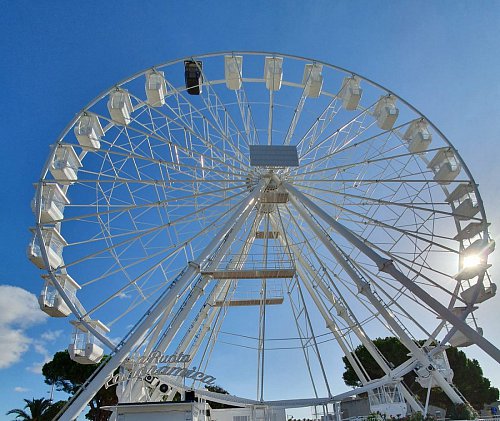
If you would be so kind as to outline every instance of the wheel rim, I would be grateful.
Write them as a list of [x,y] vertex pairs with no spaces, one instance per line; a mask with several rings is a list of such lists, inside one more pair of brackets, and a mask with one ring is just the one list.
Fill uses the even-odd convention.
[[[344,110],[339,96],[342,79],[354,73],[328,64],[292,56],[261,53],[220,53],[189,58],[203,61],[204,92],[198,97],[188,96],[183,83],[183,59],[153,68],[165,74],[167,94],[165,106],[151,107],[147,102],[143,84],[146,71],[125,80],[91,102],[60,137],[57,147],[73,146],[83,164],[74,183],[61,186],[71,201],[60,220],[43,222],[39,205],[37,209],[37,231],[57,224],[68,245],[64,247],[64,262],[48,275],[57,283],[55,274],[66,271],[82,286],[77,302],[64,297],[79,319],[101,319],[112,331],[107,338],[123,338],[160,294],[193,259],[267,171],[249,165],[249,144],[296,144],[301,166],[274,171],[279,180],[294,185],[384,256],[394,261],[403,273],[450,308],[463,302],[458,293],[476,283],[492,284],[487,273],[466,282],[453,279],[459,269],[459,254],[473,242],[452,240],[470,221],[484,224],[478,238],[488,240],[486,216],[477,187],[465,163],[445,136],[417,110],[388,90],[362,77],[363,95],[357,111]],[[265,292],[270,285],[289,293],[290,310],[298,335],[287,337],[303,354],[324,347],[320,338],[330,335],[324,328],[311,334],[308,330],[322,320],[311,297],[301,290],[301,283],[309,283],[320,291],[316,299],[332,305],[331,294],[372,339],[382,332],[379,312],[370,305],[337,260],[327,253],[298,210],[285,203],[268,212],[256,207],[228,254],[240,259],[248,232],[263,230],[280,231],[285,241],[264,241],[265,253],[245,252],[243,256],[267,264],[273,247],[282,265],[290,255],[294,267],[300,267],[303,274],[286,281],[265,281]],[[437,314],[386,275],[380,273],[374,264],[323,222],[315,221],[357,272],[413,339],[446,338],[446,324],[436,319]],[[257,398],[263,400],[264,381],[273,376],[263,360],[274,339],[285,340],[287,336],[264,339],[263,328],[273,329],[261,300],[256,322],[259,327],[254,351],[258,355]],[[433,180],[435,172],[427,166],[435,152],[448,147],[463,169],[451,183],[444,185]],[[80,147],[72,130],[83,114],[97,116],[104,130],[99,149]],[[129,125],[113,122],[106,108],[108,94],[118,89],[130,92],[133,109]],[[253,335],[221,328],[222,315],[232,311],[222,306],[211,330],[227,338],[219,339],[217,352],[211,353],[207,336],[203,358],[247,346],[226,337],[241,338]],[[394,96],[400,105],[399,116],[392,130],[380,130],[372,113],[381,94]],[[404,134],[412,121],[426,119],[433,141],[426,153],[412,153]],[[459,184],[469,184],[478,206],[477,216],[457,219],[456,208],[462,202],[445,201]],[[243,56],[243,87],[235,92],[227,88],[224,77],[224,55]],[[280,90],[267,90],[262,75],[265,56],[283,58],[283,82]],[[305,64],[322,64],[323,86],[319,98],[307,98],[302,79]],[[310,377],[324,379],[312,387],[309,395],[330,396],[328,376],[321,375],[332,368],[319,357]],[[360,343],[353,328],[330,308],[330,313],[350,349]],[[44,186],[60,181],[50,174],[51,156],[43,170],[37,193],[40,204]],[[181,329],[187,329],[206,298],[201,297]],[[90,323],[86,327],[113,350],[114,342],[102,336]],[[174,308],[174,315],[190,292],[187,288]],[[42,247],[46,267],[50,267],[49,247]],[[210,296],[216,282],[209,282],[204,297]],[[173,353],[177,346],[174,340],[165,351]],[[242,294],[246,290],[241,284],[233,293]],[[235,282],[223,292],[231,295]],[[317,343],[304,345],[306,339]],[[165,327],[173,318],[164,319]]]

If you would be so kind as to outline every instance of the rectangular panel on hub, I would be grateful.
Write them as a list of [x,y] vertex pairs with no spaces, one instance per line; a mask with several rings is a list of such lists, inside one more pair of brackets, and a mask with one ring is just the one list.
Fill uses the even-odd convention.
[[260,167],[298,167],[299,165],[298,155],[296,146],[292,145],[250,145],[250,165]]

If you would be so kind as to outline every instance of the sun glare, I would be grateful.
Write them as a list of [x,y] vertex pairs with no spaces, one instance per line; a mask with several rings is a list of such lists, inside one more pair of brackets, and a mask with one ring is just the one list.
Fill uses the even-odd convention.
[[463,262],[463,268],[471,268],[477,266],[481,263],[481,259],[479,255],[475,254],[472,254],[474,255],[471,255],[464,257]]

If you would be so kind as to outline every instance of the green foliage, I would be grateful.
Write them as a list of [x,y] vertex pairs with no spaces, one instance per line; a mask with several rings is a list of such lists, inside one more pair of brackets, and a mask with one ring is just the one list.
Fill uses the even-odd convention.
[[435,417],[434,417],[431,415],[423,416],[422,412],[415,412],[401,419],[404,421],[435,421]]
[[[378,338],[373,341],[376,346],[381,352],[394,366],[398,366],[408,359],[408,351],[396,337],[388,337],[386,338]],[[382,377],[385,375],[384,371],[380,368],[368,351],[362,344],[354,350],[363,367],[367,368],[370,378],[374,379]],[[346,385],[354,387],[360,387],[363,385],[352,368],[347,358],[344,355],[343,360],[346,370],[343,374],[343,378]]]
[[24,409],[13,409],[7,412],[6,415],[16,415],[15,420],[36,421],[49,421],[53,419],[50,416],[49,411],[52,405],[50,400],[45,398],[37,399],[31,399],[33,400],[24,399],[25,403]]
[[207,389],[208,391],[222,394],[229,394],[225,389],[220,386],[216,385],[212,386],[207,386]]
[[398,421],[435,421],[435,419],[432,415],[423,416],[422,412],[415,412],[408,415],[409,416],[395,418],[393,417],[387,417],[386,415],[379,412],[372,412],[367,416],[367,421],[391,421],[389,420]]
[[436,421],[435,417],[431,415],[423,416],[422,412],[414,412],[405,417],[401,418],[401,421]]
[[369,414],[367,418],[367,421],[381,421],[383,420],[382,416],[378,413],[373,412]]
[[455,420],[472,420],[477,418],[477,414],[471,406],[464,404],[457,404],[453,405],[447,413],[447,418]]
[[49,407],[44,415],[45,419],[52,421],[62,408],[63,408],[67,401],[59,401],[54,403]]
[[[454,373],[453,382],[473,407],[477,409],[482,408],[485,403],[489,403],[498,400],[499,390],[491,385],[490,381],[483,376],[482,370],[477,360],[469,360],[464,353],[456,348],[448,348],[446,352],[450,365]],[[395,336],[385,338],[378,338],[373,341],[376,346],[393,367],[399,366],[408,359],[408,351]],[[367,372],[371,379],[381,378],[385,374],[364,346],[358,346],[355,350],[356,355]],[[439,388],[434,388],[431,394],[430,404],[447,409],[447,415],[454,406],[445,393]],[[404,383],[419,397],[421,401],[425,401],[426,389],[422,388],[415,380],[416,374],[411,372],[404,376]],[[346,357],[342,357],[346,369],[342,376],[347,386],[360,387],[361,383]]]
[[464,352],[460,351],[456,348],[449,348],[447,354],[450,364],[454,372],[453,382],[464,395],[473,408],[481,409],[485,403],[490,403],[499,399],[499,390],[491,385],[490,380],[484,377],[479,362],[475,359],[468,359]]
[[[45,378],[45,383],[55,386],[57,390],[66,392],[71,395],[75,393],[79,388],[91,375],[100,364],[90,365],[83,365],[71,360],[68,351],[62,351],[56,353],[51,361],[45,364],[42,369],[42,373]],[[116,390],[116,385],[107,389],[103,387],[99,390],[90,402],[90,410],[86,415],[87,419],[95,421],[107,421],[112,413],[99,409],[103,406],[114,405],[117,403]],[[106,360],[104,358],[101,363]]]
[[45,383],[49,385],[55,385],[56,389],[73,395],[78,389],[92,374],[98,365],[87,365],[79,364],[70,358],[68,351],[60,351],[55,354],[52,360],[46,363],[42,368],[42,373],[45,378]]
[[416,412],[412,413],[403,419],[406,421],[424,421],[424,417],[422,413],[423,412]]

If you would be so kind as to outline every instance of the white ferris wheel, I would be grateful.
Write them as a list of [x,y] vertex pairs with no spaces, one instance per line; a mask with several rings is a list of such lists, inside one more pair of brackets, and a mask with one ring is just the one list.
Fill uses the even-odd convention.
[[[52,317],[70,317],[75,330],[68,350],[73,359],[83,364],[98,363],[106,353],[110,357],[70,403],[61,419],[74,419],[97,390],[120,369],[117,391],[120,402],[165,401],[186,390],[237,406],[256,403],[285,407],[333,404],[345,396],[368,390],[372,409],[408,406],[417,411],[423,407],[400,379],[412,370],[423,387],[440,386],[456,404],[464,400],[454,386],[444,350],[449,345],[461,347],[475,344],[499,362],[500,351],[485,338],[474,311],[496,293],[488,273],[488,255],[494,250],[482,201],[470,171],[452,144],[426,117],[393,92],[357,74],[323,62],[283,54],[252,52],[199,55],[159,65],[130,77],[97,97],[71,122],[53,146],[39,179],[33,204],[36,221],[28,254],[31,261],[44,271],[45,284],[39,300],[41,308]],[[372,343],[376,337],[395,336],[408,348],[408,361],[397,367],[391,366]],[[344,395],[338,391],[345,355],[364,386]],[[371,379],[353,351],[358,345],[364,345],[386,375]],[[221,396],[204,388],[211,383],[234,385],[233,396]]]

